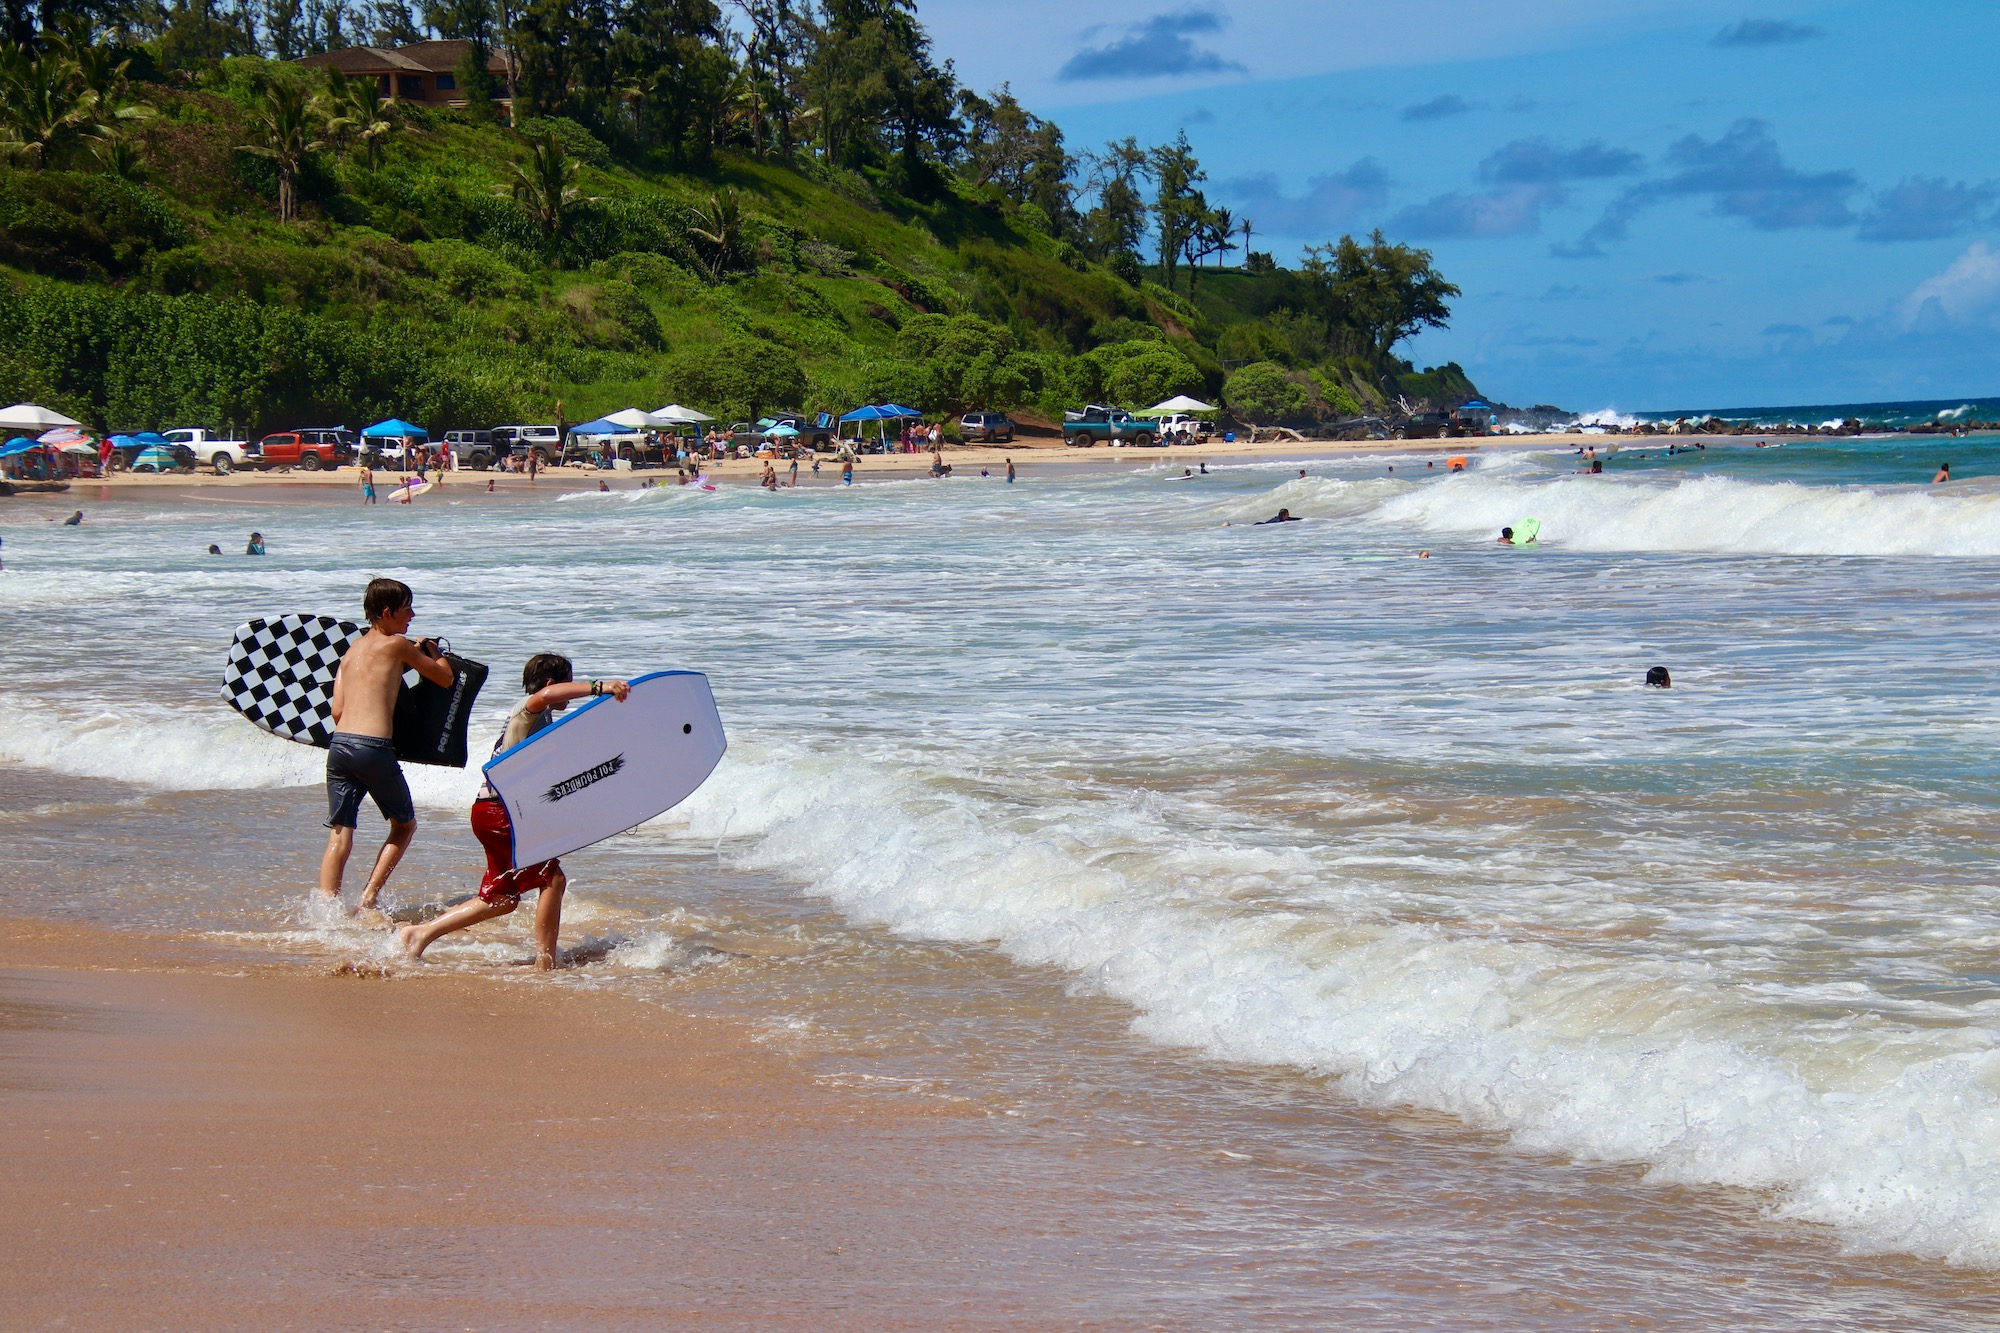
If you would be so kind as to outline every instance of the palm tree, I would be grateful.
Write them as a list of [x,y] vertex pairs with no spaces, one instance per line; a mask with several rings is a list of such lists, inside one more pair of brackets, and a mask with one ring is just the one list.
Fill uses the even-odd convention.
[[142,155],[130,139],[122,136],[111,136],[93,141],[92,151],[107,174],[136,182],[143,180],[145,174]]
[[378,83],[372,76],[351,80],[348,90],[344,114],[363,146],[366,163],[371,170],[380,166],[383,146],[394,129],[390,104],[381,97]]
[[281,223],[295,221],[298,211],[297,182],[308,154],[322,146],[321,141],[313,137],[316,126],[316,109],[300,85],[286,78],[270,83],[263,103],[251,112],[250,129],[257,142],[239,146],[237,150],[272,161],[277,169],[279,215]]
[[705,244],[710,252],[710,277],[716,279],[736,263],[741,251],[743,232],[740,200],[734,191],[725,190],[711,196],[707,208],[696,210],[695,225],[688,227],[688,234]]
[[23,161],[40,170],[63,147],[78,140],[103,138],[111,134],[99,91],[87,86],[77,64],[59,48],[44,54],[13,43],[0,43],[0,156]]
[[581,165],[568,155],[553,134],[543,134],[529,139],[530,154],[527,163],[513,165],[514,178],[510,186],[495,187],[497,192],[509,193],[542,231],[546,242],[553,247],[566,232],[577,205],[584,201],[576,181]]

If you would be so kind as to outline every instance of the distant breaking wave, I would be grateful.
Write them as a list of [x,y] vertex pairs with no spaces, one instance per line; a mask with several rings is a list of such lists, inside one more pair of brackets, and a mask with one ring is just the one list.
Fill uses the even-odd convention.
[[1296,479],[1252,500],[1231,502],[1217,510],[1229,522],[1265,518],[1282,506],[1303,517],[1359,520],[1443,535],[1485,535],[1530,516],[1543,520],[1543,541],[1574,550],[1849,556],[2000,556],[2000,490],[1968,485],[1946,492],[1914,487],[1819,486],[1706,476],[1668,481],[1578,476],[1531,482],[1527,477],[1532,455],[1496,455],[1473,472],[1421,484],[1387,480]]

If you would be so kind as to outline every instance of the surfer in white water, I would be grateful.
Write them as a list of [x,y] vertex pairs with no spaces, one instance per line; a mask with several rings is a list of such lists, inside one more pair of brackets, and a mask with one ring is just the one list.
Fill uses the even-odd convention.
[[1258,526],[1281,523],[1303,521],[1296,516],[1291,515],[1288,508],[1281,508],[1275,516],[1269,519],[1259,521],[1253,525]]
[[1514,535],[1514,529],[1511,527],[1503,527],[1496,541],[1499,544],[1515,544]]
[[[406,955],[414,960],[442,936],[515,911],[523,894],[539,892],[534,925],[537,970],[551,970],[557,966],[557,946],[566,878],[558,858],[523,867],[514,865],[512,824],[504,803],[490,784],[485,784],[471,809],[471,829],[487,853],[488,868],[476,896],[425,923],[400,926],[395,937]],[[493,751],[496,755],[519,744],[551,724],[555,715],[573,701],[608,694],[621,703],[629,696],[629,684],[621,679],[574,682],[571,662],[560,654],[544,653],[531,657],[523,669],[523,687],[528,696],[514,709]]]
[[403,672],[411,668],[440,688],[452,686],[456,674],[432,640],[413,642],[406,635],[414,613],[412,590],[396,579],[378,578],[368,583],[363,606],[371,628],[342,657],[335,680],[330,709],[335,728],[327,748],[328,842],[320,870],[319,891],[329,900],[338,901],[363,797],[370,797],[391,826],[360,899],[361,907],[370,910],[413,837],[416,826],[414,806],[394,748],[394,718]]

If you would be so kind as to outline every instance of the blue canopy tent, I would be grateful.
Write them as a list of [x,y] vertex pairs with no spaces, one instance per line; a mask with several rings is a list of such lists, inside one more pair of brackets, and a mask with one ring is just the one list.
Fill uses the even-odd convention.
[[923,411],[899,405],[891,403],[880,406],[880,410],[885,417],[900,418],[920,418],[924,415]]
[[571,435],[607,435],[632,433],[631,428],[612,421],[606,418],[599,418],[570,427]]
[[364,428],[361,433],[364,437],[375,438],[394,438],[428,440],[428,432],[423,428],[397,418],[390,418]]

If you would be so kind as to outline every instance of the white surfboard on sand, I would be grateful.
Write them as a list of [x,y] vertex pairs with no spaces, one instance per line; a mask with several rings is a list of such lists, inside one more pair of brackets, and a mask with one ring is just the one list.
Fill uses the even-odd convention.
[[505,805],[512,823],[516,866],[524,866],[572,852],[632,828],[668,810],[693,793],[712,772],[726,750],[726,737],[705,674],[678,671],[648,674],[632,681],[629,698],[621,703],[609,695],[573,707],[550,726],[495,757],[484,766],[485,776]]

